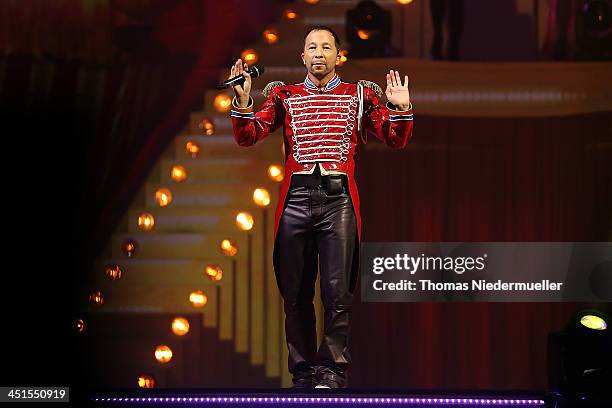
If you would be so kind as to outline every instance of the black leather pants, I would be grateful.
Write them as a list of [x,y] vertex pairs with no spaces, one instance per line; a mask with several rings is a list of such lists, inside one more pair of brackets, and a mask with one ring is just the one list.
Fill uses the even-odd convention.
[[[357,231],[355,215],[346,184],[334,191],[324,185],[318,186],[292,186],[289,191],[284,211],[280,221],[274,253],[277,280],[284,302],[286,339],[288,348],[288,368],[294,379],[310,376],[316,371],[320,377],[329,378],[342,384],[346,383],[350,359],[348,343],[353,295],[349,290],[349,281],[354,255]],[[324,330],[322,342],[317,351],[316,340],[316,320],[313,302],[317,272],[317,260],[320,264],[321,295],[324,308]]]

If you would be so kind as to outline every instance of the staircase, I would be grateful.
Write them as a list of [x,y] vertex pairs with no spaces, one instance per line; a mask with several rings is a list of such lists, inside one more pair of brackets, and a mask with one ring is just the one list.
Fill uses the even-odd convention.
[[[151,337],[160,328],[146,330],[155,323],[139,325],[139,321],[159,319],[158,327],[168,327],[166,338],[173,338],[168,323],[172,316],[189,316],[190,325],[203,333],[199,347],[207,352],[190,352],[191,358],[201,358],[200,367],[210,367],[210,347],[221,347],[215,351],[216,367],[233,372],[234,382],[221,385],[213,370],[194,370],[193,363],[188,374],[165,376],[176,380],[158,381],[159,386],[195,385],[199,387],[245,385],[289,386],[292,382],[287,369],[287,351],[284,336],[284,314],[274,275],[272,260],[274,212],[278,199],[278,184],[267,177],[268,165],[284,163],[281,130],[268,136],[263,142],[249,148],[239,147],[234,142],[229,112],[219,113],[213,106],[213,100],[221,92],[210,90],[205,93],[203,111],[192,113],[186,128],[162,156],[113,236],[104,257],[97,261],[89,284],[104,294],[106,303],[101,307],[87,306],[86,310],[95,314],[98,320],[118,319],[148,340],[140,347],[150,347]],[[252,94],[257,110],[265,100],[260,89],[274,79],[290,83],[302,82],[306,74],[300,56],[305,28],[315,24],[326,24],[337,30],[339,37],[344,37],[344,15],[357,1],[322,1],[315,6],[298,2],[286,5],[298,13],[299,19],[292,21],[284,19],[280,9],[277,27],[281,41],[271,46],[262,41],[248,46],[236,46],[232,52],[236,59],[245,48],[255,48],[259,53],[259,63],[265,66],[265,74],[254,80]],[[138,366],[160,365],[153,360],[153,350],[147,350],[142,358],[125,362],[125,355],[118,366],[138,371]],[[235,224],[236,213],[247,210],[254,218],[254,227],[249,231],[242,231]],[[252,201],[254,188],[265,188],[270,192],[271,202],[267,208],[258,207]],[[195,309],[188,301],[189,292],[202,289],[209,301],[202,309]],[[151,231],[142,232],[136,223],[141,213],[151,213],[156,223]],[[173,200],[168,206],[160,207],[155,199],[155,192],[162,187],[169,188]],[[203,274],[207,264],[219,265],[223,271],[223,280],[214,282]],[[233,257],[225,256],[220,248],[221,239],[229,239],[237,243],[238,253]],[[174,165],[183,165],[188,173],[187,180],[177,183],[169,176]],[[108,265],[119,265],[124,273],[120,280],[107,280],[104,271]],[[108,330],[100,336],[112,336],[116,345],[128,341],[121,330]],[[198,126],[205,117],[211,120],[215,128],[214,135],[206,136]],[[184,148],[188,141],[198,143],[201,149],[198,158],[192,158]],[[123,251],[124,242],[129,239],[137,242],[137,252],[130,258]],[[237,356],[227,355],[231,351],[259,371],[249,371],[233,362]],[[322,312],[317,284],[316,302],[319,338],[321,332]],[[144,313],[147,318],[126,320],[125,315]],[[225,80],[229,74],[230,61],[226,70],[219,73],[219,81]],[[168,372],[180,371],[186,363],[175,363]],[[176,361],[188,361],[188,356],[175,356]],[[392,8],[395,2],[383,2],[383,7]],[[135,382],[113,386],[135,387]],[[187,348],[182,346],[174,352],[178,354]],[[222,366],[224,357],[231,368]],[[259,372],[266,378],[253,378]],[[197,381],[187,376],[199,376]]]

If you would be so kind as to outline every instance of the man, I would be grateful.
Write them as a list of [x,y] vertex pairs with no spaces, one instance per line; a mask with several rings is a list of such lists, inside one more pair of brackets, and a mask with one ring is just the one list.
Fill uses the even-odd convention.
[[[235,86],[231,114],[235,140],[239,146],[251,146],[282,125],[284,129],[285,167],[275,219],[274,267],[278,286],[284,301],[286,339],[289,353],[288,368],[293,377],[293,388],[344,388],[347,384],[347,371],[350,365],[348,342],[353,294],[358,274],[359,241],[361,233],[358,191],[354,179],[354,153],[360,137],[365,142],[367,132],[393,148],[404,148],[412,134],[412,115],[407,76],[403,85],[399,73],[392,70],[387,75],[387,107],[377,104],[382,91],[376,84],[366,81],[343,83],[334,70],[340,62],[338,37],[329,27],[317,26],[307,31],[301,56],[308,74],[302,83],[286,85],[279,81],[268,84],[263,90],[267,99],[259,112],[253,113],[253,101],[250,96],[251,82],[247,64],[238,59],[231,69],[230,77],[241,74],[245,76],[245,84]],[[316,344],[316,322],[313,302],[318,265],[321,273],[321,294],[325,312],[323,340],[317,351]]]

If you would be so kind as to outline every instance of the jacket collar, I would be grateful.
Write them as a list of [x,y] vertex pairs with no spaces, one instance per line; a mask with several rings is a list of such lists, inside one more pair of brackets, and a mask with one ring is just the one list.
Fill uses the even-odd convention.
[[[330,79],[323,89],[323,91],[329,91],[333,89],[338,86],[341,82],[341,81],[339,77],[336,72],[334,76],[331,80]],[[307,75],[304,81],[304,85],[309,89],[316,90],[318,90],[317,86],[309,79],[308,75]]]

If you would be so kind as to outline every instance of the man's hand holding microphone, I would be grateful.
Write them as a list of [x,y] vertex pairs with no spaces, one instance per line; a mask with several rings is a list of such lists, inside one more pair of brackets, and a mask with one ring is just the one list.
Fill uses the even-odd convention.
[[249,102],[252,81],[251,76],[248,71],[248,67],[246,62],[243,63],[241,59],[238,59],[235,64],[231,67],[230,78],[235,76],[242,75],[245,77],[244,83],[241,85],[237,84],[232,86],[235,94],[238,106],[242,108],[246,108],[248,106]]

